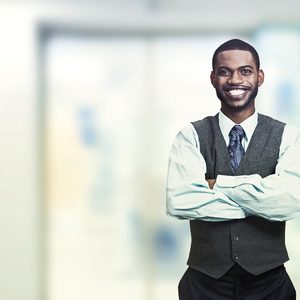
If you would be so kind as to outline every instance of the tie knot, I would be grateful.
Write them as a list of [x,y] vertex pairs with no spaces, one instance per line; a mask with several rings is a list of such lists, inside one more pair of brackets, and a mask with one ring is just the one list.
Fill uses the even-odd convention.
[[234,125],[236,126],[233,126],[229,134],[229,136],[233,138],[234,136],[238,137],[240,143],[245,136],[245,133],[242,127],[243,126],[238,125]]

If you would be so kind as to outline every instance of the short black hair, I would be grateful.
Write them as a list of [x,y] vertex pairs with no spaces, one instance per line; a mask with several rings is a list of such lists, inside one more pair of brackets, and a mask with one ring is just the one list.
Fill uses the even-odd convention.
[[221,52],[229,50],[240,50],[249,51],[252,55],[255,61],[257,69],[261,68],[260,67],[260,61],[259,56],[255,48],[246,42],[239,39],[231,39],[220,45],[215,51],[213,55],[212,62],[213,71],[216,63],[217,55]]

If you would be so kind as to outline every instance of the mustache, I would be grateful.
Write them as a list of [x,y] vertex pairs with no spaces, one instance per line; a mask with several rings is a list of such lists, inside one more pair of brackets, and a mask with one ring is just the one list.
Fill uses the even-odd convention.
[[240,85],[231,85],[225,84],[227,85],[222,86],[223,90],[229,91],[227,90],[237,89],[250,90],[251,88],[250,86]]

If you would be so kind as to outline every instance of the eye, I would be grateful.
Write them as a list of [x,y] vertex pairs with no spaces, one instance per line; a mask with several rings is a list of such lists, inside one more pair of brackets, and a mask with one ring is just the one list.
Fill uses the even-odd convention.
[[245,68],[241,70],[241,74],[244,75],[251,75],[253,73],[252,69],[248,68]]
[[220,68],[222,69],[218,69],[217,74],[219,76],[229,76],[230,75],[230,71],[226,69]]

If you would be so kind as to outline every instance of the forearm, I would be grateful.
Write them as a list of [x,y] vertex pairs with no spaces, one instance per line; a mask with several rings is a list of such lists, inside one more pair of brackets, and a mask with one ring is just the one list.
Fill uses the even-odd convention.
[[206,221],[225,221],[233,219],[238,219],[245,218],[245,214],[242,208],[223,193],[209,189],[208,185],[195,184],[191,184],[185,187],[180,185],[178,188],[167,188],[167,215],[182,219],[194,219]]
[[236,202],[250,215],[256,215],[270,220],[279,221],[284,221],[294,218],[300,214],[300,176],[297,174],[275,174],[262,178],[258,174],[247,176],[219,176],[214,189],[224,193],[232,200]]
[[[177,170],[183,168],[177,164],[170,162],[169,166],[167,185],[167,199],[166,212],[168,216],[172,216],[181,219],[185,219],[209,221],[215,222],[220,221],[225,221],[233,219],[238,219],[245,218],[245,213],[241,207],[222,192],[214,190],[212,189],[216,181],[215,179],[204,180],[204,174],[199,174],[200,176],[194,180],[187,176],[183,176],[178,173]],[[173,169],[177,165],[175,172]]]

